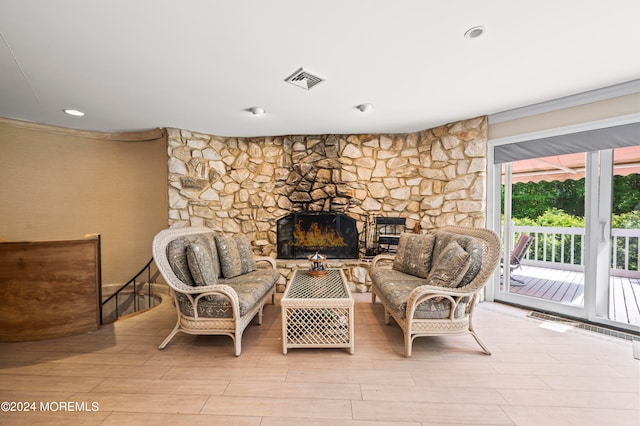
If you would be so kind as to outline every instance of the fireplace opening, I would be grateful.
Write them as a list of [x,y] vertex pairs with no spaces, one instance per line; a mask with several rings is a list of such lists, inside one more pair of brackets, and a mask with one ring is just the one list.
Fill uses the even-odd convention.
[[358,259],[358,234],[356,224],[356,220],[346,215],[338,213],[325,213],[321,212],[307,213],[294,212],[278,220],[277,225],[277,257],[281,259],[306,259],[308,255],[318,252],[330,259]]

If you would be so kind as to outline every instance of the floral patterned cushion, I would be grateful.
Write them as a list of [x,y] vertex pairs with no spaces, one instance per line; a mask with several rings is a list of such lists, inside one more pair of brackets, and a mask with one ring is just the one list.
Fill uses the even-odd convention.
[[424,278],[428,277],[431,266],[432,253],[435,240],[434,234],[415,234],[403,233],[400,237],[397,252],[394,258],[393,269],[413,275]]
[[191,286],[196,285],[190,271],[187,257],[187,247],[193,242],[197,242],[201,247],[207,251],[211,258],[211,262],[214,273],[216,277],[220,277],[220,265],[217,252],[215,246],[214,233],[208,233],[206,234],[196,234],[178,238],[170,242],[167,246],[167,257],[173,271],[180,280],[185,284]]
[[[377,294],[386,301],[388,305],[398,313],[401,318],[406,318],[406,310],[407,300],[412,290],[419,286],[427,284],[427,280],[392,269],[380,268],[372,268],[369,272],[373,285],[378,289]],[[423,302],[417,306],[414,314],[414,318],[425,319],[439,319],[448,317],[451,309],[451,304],[448,299],[440,298],[436,298]],[[456,308],[455,317],[461,317],[464,313],[468,299],[464,299]]]
[[455,241],[451,241],[440,253],[438,257],[434,261],[432,269],[427,278],[427,283],[434,286],[449,287],[453,288],[458,286],[466,273],[470,265],[469,260],[469,254]]
[[185,284],[193,287],[195,284],[189,270],[186,252],[186,247],[190,244],[190,240],[186,237],[181,237],[170,242],[167,246],[167,258],[172,269],[176,276]]
[[[435,239],[431,256],[431,269],[426,276],[418,266],[420,257],[427,254],[418,254],[418,247],[429,247],[428,242],[415,240],[411,241],[405,236],[405,245],[401,248],[403,236],[401,238],[393,269],[383,268],[373,268],[368,271],[377,294],[382,299],[403,318],[406,317],[406,302],[412,290],[419,286],[427,284],[436,286],[453,287],[462,287],[470,283],[481,269],[483,248],[482,243],[475,238],[444,231],[436,231],[431,234]],[[451,303],[447,298],[437,297],[421,303],[416,309],[414,318],[429,319],[447,318],[450,313]],[[463,316],[470,299],[466,297],[459,302],[454,315],[456,318]]]
[[248,238],[244,235],[238,235],[233,237],[237,247],[240,258],[241,264],[241,273],[245,274],[256,270],[256,264],[251,244]]
[[[440,298],[435,298],[421,303],[417,308],[414,315],[414,318],[421,319],[444,319],[449,317],[451,308],[451,303],[448,299]],[[454,318],[461,318],[465,313],[469,298],[465,297],[456,307],[454,315]]]
[[422,285],[427,284],[426,279],[422,278],[395,270],[381,267],[378,267],[369,269],[369,274],[373,283],[377,285],[377,287],[383,289],[390,288],[401,282],[411,283],[412,288]]
[[225,278],[232,278],[242,274],[242,263],[236,242],[233,237],[217,235],[215,237],[215,241],[218,252],[222,273]]
[[187,259],[190,272],[196,286],[205,286],[217,284],[217,276],[214,271],[213,266],[213,262],[211,252],[208,248],[197,242],[192,242],[187,247]]
[[[279,271],[271,269],[257,269],[254,271],[240,275],[230,279],[219,279],[217,284],[225,284],[230,286],[236,291],[239,301],[240,315],[243,316],[263,297],[272,289],[279,277]],[[198,315],[202,317],[213,318],[232,318],[232,312],[231,305],[225,296],[210,295],[199,300],[197,307]],[[194,311],[193,307],[185,295],[177,293],[180,309],[183,314],[189,316],[194,316]]]
[[219,278],[222,277],[222,272],[217,249],[215,241],[215,234],[211,233],[209,234],[204,234],[196,237],[196,241],[202,241],[206,242],[206,247],[208,247],[212,262],[212,266],[215,276]]
[[477,239],[470,236],[462,235],[444,231],[435,231],[436,241],[434,245],[432,259],[438,259],[441,255],[443,250],[453,241],[457,242],[469,255],[469,266],[465,273],[457,285],[459,287],[463,287],[471,282],[480,270],[482,265],[482,256],[483,250],[482,243]]

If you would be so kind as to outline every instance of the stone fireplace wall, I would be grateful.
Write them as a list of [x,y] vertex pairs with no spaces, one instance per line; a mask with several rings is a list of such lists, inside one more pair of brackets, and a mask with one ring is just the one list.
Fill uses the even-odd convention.
[[252,240],[256,254],[276,256],[276,220],[294,211],[327,211],[343,213],[356,219],[359,233],[376,216],[406,216],[408,228],[427,230],[448,225],[485,226],[485,178],[488,124],[485,116],[408,134],[290,136],[250,138],[232,138],[215,136],[168,128],[169,179],[169,223],[170,227],[205,226],[228,234],[245,233]]

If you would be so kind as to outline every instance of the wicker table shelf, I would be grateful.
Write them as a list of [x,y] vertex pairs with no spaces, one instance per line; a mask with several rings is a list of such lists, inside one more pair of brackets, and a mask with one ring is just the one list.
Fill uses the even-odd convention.
[[325,276],[309,276],[306,270],[296,270],[281,299],[283,332],[283,353],[287,354],[288,348],[348,348],[350,354],[354,354],[354,320],[353,316],[354,302],[346,283],[342,270],[331,268]]

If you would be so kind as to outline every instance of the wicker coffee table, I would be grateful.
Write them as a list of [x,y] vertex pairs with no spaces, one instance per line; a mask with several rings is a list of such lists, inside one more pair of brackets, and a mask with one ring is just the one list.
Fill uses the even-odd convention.
[[287,354],[288,348],[348,348],[350,354],[354,354],[354,301],[347,286],[345,277],[341,269],[330,269],[325,276],[309,276],[306,270],[296,270],[292,279],[288,285],[281,300],[283,333],[283,353]]

